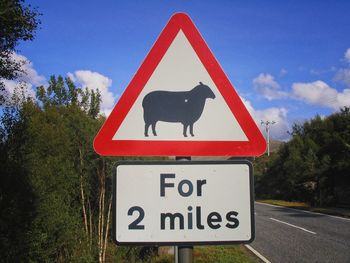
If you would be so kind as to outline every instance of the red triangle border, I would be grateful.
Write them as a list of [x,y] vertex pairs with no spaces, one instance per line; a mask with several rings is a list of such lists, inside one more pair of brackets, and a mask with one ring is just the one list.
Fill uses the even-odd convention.
[[[106,156],[258,156],[263,154],[266,149],[266,141],[235,90],[207,45],[188,15],[183,13],[178,13],[172,16],[131,81],[97,135],[94,140],[94,149],[98,154]],[[139,95],[175,38],[180,29],[185,35],[215,84],[225,100],[228,106],[246,135],[249,141],[179,141],[133,140],[113,140],[112,138],[120,126]]]

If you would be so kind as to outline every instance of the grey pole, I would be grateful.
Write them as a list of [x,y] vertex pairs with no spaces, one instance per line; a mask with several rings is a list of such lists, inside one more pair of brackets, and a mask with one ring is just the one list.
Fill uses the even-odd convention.
[[[177,253],[175,253],[175,263],[193,263],[193,246],[178,246],[176,250],[176,246],[175,248],[175,252],[177,249]],[[176,160],[191,160],[191,157],[184,157],[178,156],[177,155]]]
[[275,124],[277,122],[273,121],[262,121],[261,119],[261,125],[265,125],[266,132],[267,148],[267,156],[271,155],[270,154],[270,131],[271,125]]
[[178,246],[174,246],[174,263],[178,263]]
[[269,157],[270,153],[270,139],[269,135],[270,127],[269,125],[266,126],[267,136],[267,154]]
[[193,263],[193,246],[178,246],[178,263]]

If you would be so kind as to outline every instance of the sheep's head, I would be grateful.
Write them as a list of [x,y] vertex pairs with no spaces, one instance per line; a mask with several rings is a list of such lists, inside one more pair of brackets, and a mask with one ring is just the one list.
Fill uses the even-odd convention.
[[206,98],[216,99],[215,98],[216,96],[215,95],[212,90],[211,90],[209,86],[206,85],[201,82],[199,82],[199,85],[195,88],[198,88],[200,92],[200,94],[201,94]]

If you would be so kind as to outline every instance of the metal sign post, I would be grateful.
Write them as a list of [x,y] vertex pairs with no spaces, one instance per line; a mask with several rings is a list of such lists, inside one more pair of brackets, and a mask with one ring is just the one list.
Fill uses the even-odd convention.
[[[175,263],[192,263],[193,261],[193,246],[179,246],[175,247],[176,254],[175,252]],[[191,159],[191,157],[185,157],[177,156],[176,159],[178,161],[190,161]]]
[[192,263],[193,261],[193,246],[179,246],[178,249],[178,258],[177,262],[180,263]]

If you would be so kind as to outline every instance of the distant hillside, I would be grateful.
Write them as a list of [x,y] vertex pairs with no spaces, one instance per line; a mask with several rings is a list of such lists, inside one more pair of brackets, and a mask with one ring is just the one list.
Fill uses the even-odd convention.
[[270,141],[270,152],[274,152],[278,150],[279,146],[284,143],[283,141],[271,140]]

